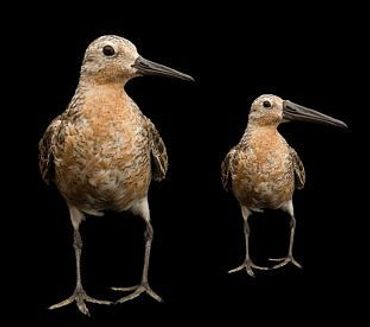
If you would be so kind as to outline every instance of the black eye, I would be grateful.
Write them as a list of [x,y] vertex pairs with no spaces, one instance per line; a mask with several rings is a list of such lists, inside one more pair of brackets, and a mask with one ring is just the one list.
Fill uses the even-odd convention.
[[266,108],[270,108],[272,106],[270,102],[270,101],[265,100],[263,103],[263,107]]
[[113,47],[108,45],[103,48],[103,52],[105,56],[113,56],[115,53],[115,51]]

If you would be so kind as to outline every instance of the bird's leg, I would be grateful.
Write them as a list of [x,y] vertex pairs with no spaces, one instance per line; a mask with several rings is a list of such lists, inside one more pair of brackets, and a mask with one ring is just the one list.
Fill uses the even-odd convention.
[[112,287],[113,290],[124,291],[132,291],[134,292],[119,299],[117,302],[120,303],[126,302],[135,298],[145,292],[146,293],[159,302],[163,301],[161,297],[153,291],[149,285],[148,279],[149,265],[150,258],[151,246],[153,239],[153,230],[152,226],[150,222],[150,214],[148,202],[147,198],[145,198],[136,206],[132,209],[134,213],[140,214],[144,219],[146,224],[145,239],[145,245],[144,264],[141,281],[140,285],[138,285],[131,287],[127,287],[123,288],[119,287]]
[[110,301],[106,301],[98,300],[87,295],[82,285],[81,278],[80,260],[81,256],[82,246],[83,244],[79,230],[79,225],[84,218],[83,214],[76,208],[71,206],[69,208],[72,222],[74,229],[74,241],[73,245],[75,253],[76,265],[76,285],[75,289],[73,293],[70,297],[63,301],[49,307],[51,310],[59,308],[75,302],[79,310],[84,314],[89,316],[90,314],[85,302],[90,302],[99,304],[103,304],[107,305],[112,303]]
[[277,269],[282,267],[286,265],[291,262],[294,265],[299,268],[302,268],[301,264],[300,264],[294,259],[293,254],[294,239],[295,235],[296,224],[296,220],[294,215],[294,211],[292,201],[290,201],[283,207],[282,208],[283,210],[289,213],[290,217],[290,240],[289,245],[288,256],[283,258],[271,258],[270,261],[278,262],[280,262],[271,268],[273,269]]
[[244,221],[244,233],[245,237],[246,255],[244,262],[239,266],[229,271],[228,273],[231,273],[239,271],[245,269],[248,274],[252,277],[254,277],[255,276],[252,268],[260,270],[267,270],[270,268],[256,265],[253,262],[250,258],[250,249],[249,251],[250,246],[249,242],[250,238],[249,239],[250,233],[250,229],[248,221],[249,216],[251,215],[251,211],[246,207],[242,206],[242,214]]

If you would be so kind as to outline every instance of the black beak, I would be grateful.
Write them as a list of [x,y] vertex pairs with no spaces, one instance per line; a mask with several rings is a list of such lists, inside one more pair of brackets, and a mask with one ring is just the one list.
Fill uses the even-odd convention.
[[144,57],[138,57],[134,64],[133,63],[132,67],[137,69],[138,73],[141,75],[154,75],[175,78],[183,80],[195,82],[194,78],[190,76],[165,66],[148,60],[143,58]]
[[348,128],[347,124],[342,121],[308,108],[298,105],[290,101],[284,101],[283,108],[283,116],[284,120],[290,121],[294,120],[322,124],[326,125],[330,125],[342,128]]

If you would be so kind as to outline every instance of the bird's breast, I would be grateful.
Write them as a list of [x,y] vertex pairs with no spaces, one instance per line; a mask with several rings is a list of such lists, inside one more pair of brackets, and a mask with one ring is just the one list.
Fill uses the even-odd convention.
[[288,145],[282,137],[277,133],[258,133],[250,135],[245,141],[237,155],[238,157],[235,163],[233,178],[233,189],[236,196],[245,206],[252,208],[277,208],[283,203],[291,199],[294,188],[294,179]]
[[111,111],[106,103],[97,116],[90,107],[81,113],[78,119],[65,123],[64,132],[64,143],[56,159],[57,185],[64,196],[72,203],[87,212],[99,211],[109,209],[120,211],[125,210],[134,201],[145,196],[148,190],[151,178],[150,167],[150,151],[148,137],[142,115],[135,111],[127,112],[123,110]]

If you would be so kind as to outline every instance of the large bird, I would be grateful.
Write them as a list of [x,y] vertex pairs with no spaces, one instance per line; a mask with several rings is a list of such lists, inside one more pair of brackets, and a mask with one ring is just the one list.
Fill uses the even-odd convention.
[[43,179],[48,183],[54,183],[64,198],[69,209],[70,217],[74,230],[74,246],[76,261],[77,280],[75,289],[71,297],[49,308],[54,309],[76,302],[78,309],[87,316],[89,312],[85,302],[91,302],[101,304],[109,304],[110,302],[95,299],[87,295],[82,285],[80,271],[80,260],[82,245],[79,227],[86,215],[102,216],[106,210],[120,212],[129,211],[141,217],[146,222],[144,264],[141,282],[137,286],[113,289],[133,292],[122,298],[118,302],[130,300],[145,292],[155,299],[161,301],[160,297],[150,288],[148,281],[149,258],[153,236],[148,199],[148,190],[152,179],[159,181],[165,178],[168,165],[167,152],[163,141],[154,124],[146,118],[135,103],[126,93],[124,89],[125,84],[134,77],[145,75],[159,75],[193,81],[192,77],[172,69],[145,59],[139,55],[136,48],[130,41],[118,36],[103,36],[92,42],[87,48],[82,65],[78,86],[72,99],[65,112],[53,120],[41,140],[39,146],[40,153],[39,162]]

